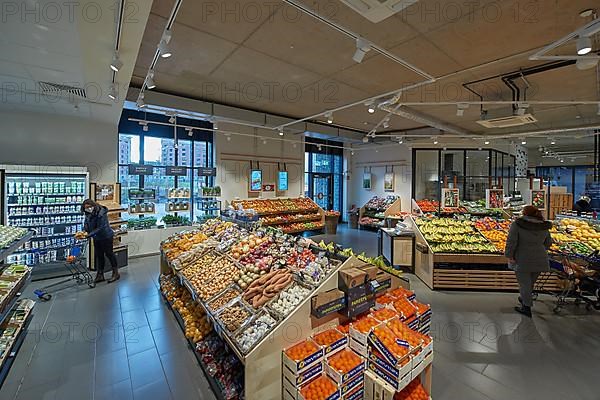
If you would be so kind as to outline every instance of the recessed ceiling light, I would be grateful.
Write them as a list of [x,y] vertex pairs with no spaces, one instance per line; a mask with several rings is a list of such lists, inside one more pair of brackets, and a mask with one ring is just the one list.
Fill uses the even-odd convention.
[[591,38],[586,36],[580,36],[576,42],[577,52],[578,55],[585,55],[591,52],[592,48]]
[[434,139],[433,144],[436,145],[439,143],[437,139]]
[[217,130],[219,129],[218,122],[219,121],[215,120],[212,122],[213,126],[213,130]]
[[375,112],[375,107],[374,109],[373,105],[370,105],[368,108],[368,112],[372,114],[373,113]]
[[354,156],[354,151],[351,151],[351,155]]
[[582,117],[580,115],[575,115],[577,116],[574,118],[579,119]]
[[111,70],[115,71],[113,72],[118,72],[122,67],[123,66],[123,62],[121,61],[117,52],[115,50],[112,61],[110,65]]
[[527,142],[524,138],[521,142],[522,145],[526,145],[527,143]]
[[484,143],[485,145],[489,145],[490,143],[490,142],[486,140]]
[[364,136],[362,140],[364,144],[365,143],[368,143],[369,141],[369,140],[368,136]]

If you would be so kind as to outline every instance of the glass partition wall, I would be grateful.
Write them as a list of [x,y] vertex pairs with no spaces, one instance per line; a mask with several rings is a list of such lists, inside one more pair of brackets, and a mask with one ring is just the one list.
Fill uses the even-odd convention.
[[454,186],[455,180],[460,192],[461,200],[472,201],[485,199],[485,192],[490,186],[490,179],[492,187],[497,187],[501,181],[506,193],[514,191],[515,167],[515,157],[511,155],[495,150],[463,149],[413,149],[413,159],[412,195],[414,199],[440,200],[444,179],[445,177],[450,186]]

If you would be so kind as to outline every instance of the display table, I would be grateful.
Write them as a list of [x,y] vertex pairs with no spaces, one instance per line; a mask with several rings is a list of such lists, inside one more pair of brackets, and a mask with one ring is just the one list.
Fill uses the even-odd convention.
[[386,262],[395,268],[406,268],[413,272],[415,265],[415,254],[414,250],[415,236],[414,232],[408,232],[400,234],[396,234],[394,229],[388,228],[381,228],[378,232],[378,255],[383,256]]
[[127,245],[129,257],[140,257],[160,254],[159,253],[160,243],[169,237],[177,233],[190,229],[192,226],[180,226],[176,227],[173,227],[161,229],[156,228],[143,230],[129,230],[127,235],[122,240],[122,244]]

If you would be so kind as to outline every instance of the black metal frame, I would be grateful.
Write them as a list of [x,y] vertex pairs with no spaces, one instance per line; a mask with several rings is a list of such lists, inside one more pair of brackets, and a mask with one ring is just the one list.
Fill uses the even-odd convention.
[[[463,167],[464,175],[459,179],[459,183],[462,183],[464,189],[461,194],[461,199],[464,199],[467,191],[466,186],[467,180],[471,178],[497,178],[496,172],[497,166],[492,167],[493,154],[501,154],[512,159],[512,167],[510,164],[507,168],[512,168],[512,171],[516,171],[516,157],[506,152],[494,149],[462,148],[447,148],[446,150],[439,148],[412,148],[412,170],[411,193],[411,198],[413,198],[416,191],[416,179],[415,175],[417,162],[416,157],[418,151],[437,151],[437,174],[439,183],[437,193],[437,199],[441,200],[442,178],[442,152],[447,151],[463,151]],[[488,166],[488,176],[482,175],[466,175],[467,167],[467,159],[468,151],[485,152],[487,151],[489,159]],[[502,179],[509,178],[516,178],[516,172],[511,177],[510,172],[508,176],[500,175]],[[504,168],[504,156],[502,161],[501,172]]]
[[[342,146],[342,142],[329,141],[313,138],[306,138],[305,148],[305,152],[309,153],[308,162],[305,172],[308,177],[308,197],[314,198],[314,188],[313,181],[315,176],[322,175],[330,175],[330,191],[331,195],[328,209],[333,209],[334,200],[334,196],[339,196],[340,211],[340,215],[344,215],[343,211],[344,207],[344,199],[343,195],[345,182],[343,172],[343,164],[341,171],[334,171],[333,155],[341,156],[343,161],[343,149],[339,148],[323,146],[319,149],[319,145],[334,144]],[[331,156],[332,172],[313,172],[313,159],[312,154],[322,154]],[[339,175],[340,183],[339,193],[335,193],[334,188],[334,175]]]

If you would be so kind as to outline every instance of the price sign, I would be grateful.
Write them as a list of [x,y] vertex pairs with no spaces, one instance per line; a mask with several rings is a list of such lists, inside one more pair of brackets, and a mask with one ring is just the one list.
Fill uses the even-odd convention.
[[186,167],[174,166],[167,166],[166,169],[166,176],[186,176],[187,174],[187,169]]
[[201,176],[216,176],[216,168],[209,168],[201,167],[203,168],[198,168],[198,175]]
[[129,175],[153,175],[153,166],[151,165],[129,165],[128,169]]

